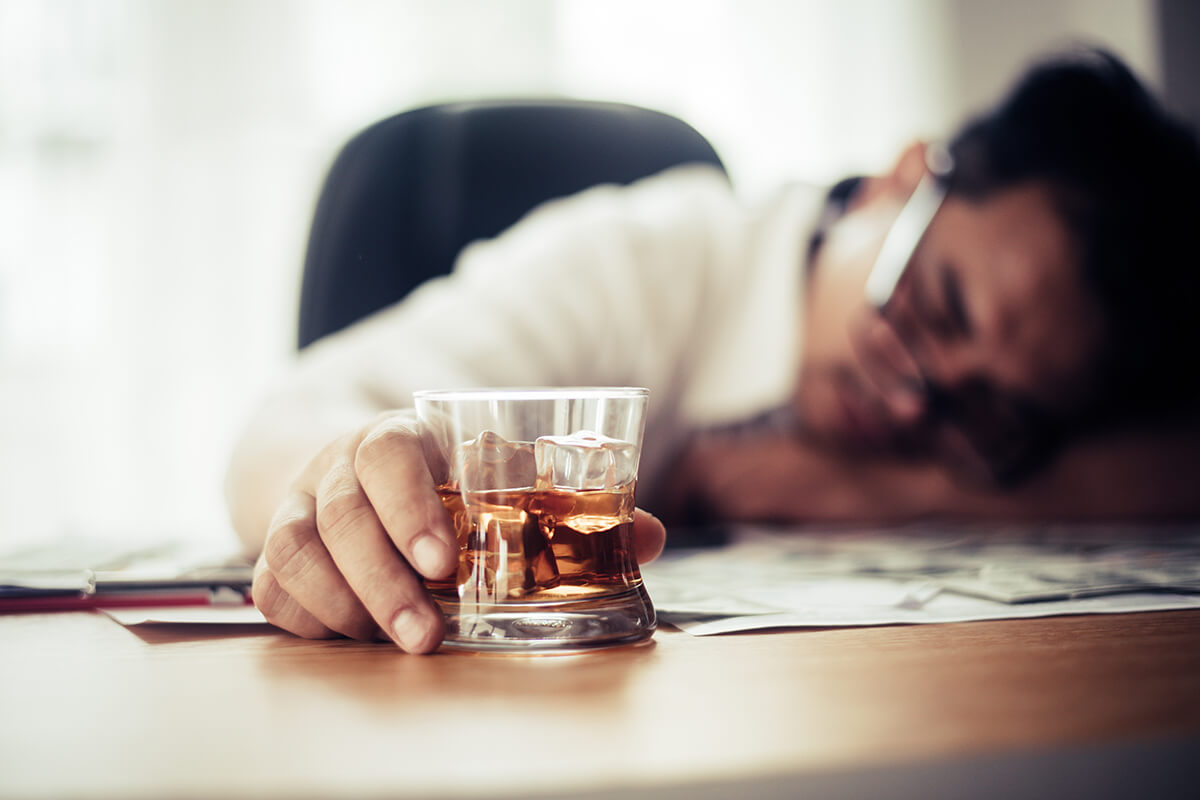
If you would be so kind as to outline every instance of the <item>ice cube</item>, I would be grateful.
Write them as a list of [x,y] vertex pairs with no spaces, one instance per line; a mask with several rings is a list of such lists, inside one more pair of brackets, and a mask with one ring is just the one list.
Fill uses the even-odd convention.
[[534,444],[538,486],[542,488],[562,488],[576,490],[616,489],[629,485],[635,478],[638,460],[638,448],[633,444],[589,431],[583,430],[568,435],[539,437]]
[[453,476],[462,490],[470,492],[508,490],[534,487],[537,472],[533,445],[528,442],[510,442],[493,431],[484,431],[477,438],[461,444],[455,454]]

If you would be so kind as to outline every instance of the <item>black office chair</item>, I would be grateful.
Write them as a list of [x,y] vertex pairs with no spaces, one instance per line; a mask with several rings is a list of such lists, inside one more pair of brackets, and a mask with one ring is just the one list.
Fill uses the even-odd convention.
[[496,235],[541,202],[603,183],[625,184],[682,163],[703,162],[724,168],[713,147],[692,127],[675,117],[632,105],[557,99],[553,100],[487,101],[434,105],[398,114],[371,125],[347,143],[330,169],[316,207],[305,260],[299,318],[300,348],[400,299],[425,280],[449,272],[458,253],[471,241]]

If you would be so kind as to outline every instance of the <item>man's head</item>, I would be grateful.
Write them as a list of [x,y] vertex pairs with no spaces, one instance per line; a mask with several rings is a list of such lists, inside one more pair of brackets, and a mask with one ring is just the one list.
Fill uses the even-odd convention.
[[1122,64],[1107,54],[1088,51],[1041,64],[1029,72],[1002,103],[965,126],[949,145],[951,169],[936,179],[945,195],[922,234],[918,229],[898,281],[879,308],[867,303],[863,288],[904,206],[918,202],[917,185],[931,182],[924,145],[910,146],[888,175],[864,179],[812,258],[806,318],[803,368],[796,401],[809,434],[842,447],[938,452],[998,481],[1014,480],[1044,460],[1061,438],[1103,424],[1177,410],[1195,400],[1197,376],[1187,368],[1198,337],[1193,307],[1199,284],[1192,240],[1200,215],[1200,156],[1192,133],[1165,113]]

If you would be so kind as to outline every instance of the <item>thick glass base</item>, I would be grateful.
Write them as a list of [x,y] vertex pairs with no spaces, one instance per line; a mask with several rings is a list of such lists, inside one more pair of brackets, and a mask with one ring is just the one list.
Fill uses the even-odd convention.
[[436,598],[446,617],[446,635],[442,647],[448,649],[499,652],[544,652],[598,648],[632,643],[650,637],[656,626],[655,612],[644,587],[640,584],[618,594],[607,594],[593,599],[549,602],[516,602],[486,605],[458,603]]

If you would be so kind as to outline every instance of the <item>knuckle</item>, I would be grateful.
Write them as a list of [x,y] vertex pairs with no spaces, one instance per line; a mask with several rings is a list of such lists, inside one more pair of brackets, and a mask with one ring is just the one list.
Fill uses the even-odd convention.
[[284,590],[274,575],[269,571],[263,571],[252,581],[251,594],[254,604],[267,620],[273,624],[277,624],[282,617],[290,598]]
[[251,595],[255,605],[269,623],[298,636],[311,639],[329,638],[333,633],[300,606],[296,600],[290,596],[271,572],[264,570],[254,579],[251,589]]
[[264,543],[263,556],[269,572],[263,574],[273,574],[273,579],[281,585],[299,581],[316,566],[319,560],[317,549],[320,545],[308,523],[297,520],[283,524],[269,533]]
[[358,445],[355,451],[354,462],[356,472],[359,476],[386,468],[395,468],[405,450],[420,446],[420,441],[413,431],[406,428],[394,426],[378,426],[366,435]]
[[291,494],[280,505],[276,510],[267,528],[268,534],[276,530],[292,526],[311,524],[311,513],[303,504],[297,501],[304,495],[293,489]]
[[333,492],[325,497],[317,509],[317,527],[322,537],[327,541],[339,540],[352,536],[354,532],[365,526],[373,524],[375,517],[374,510],[359,490],[342,490]]

